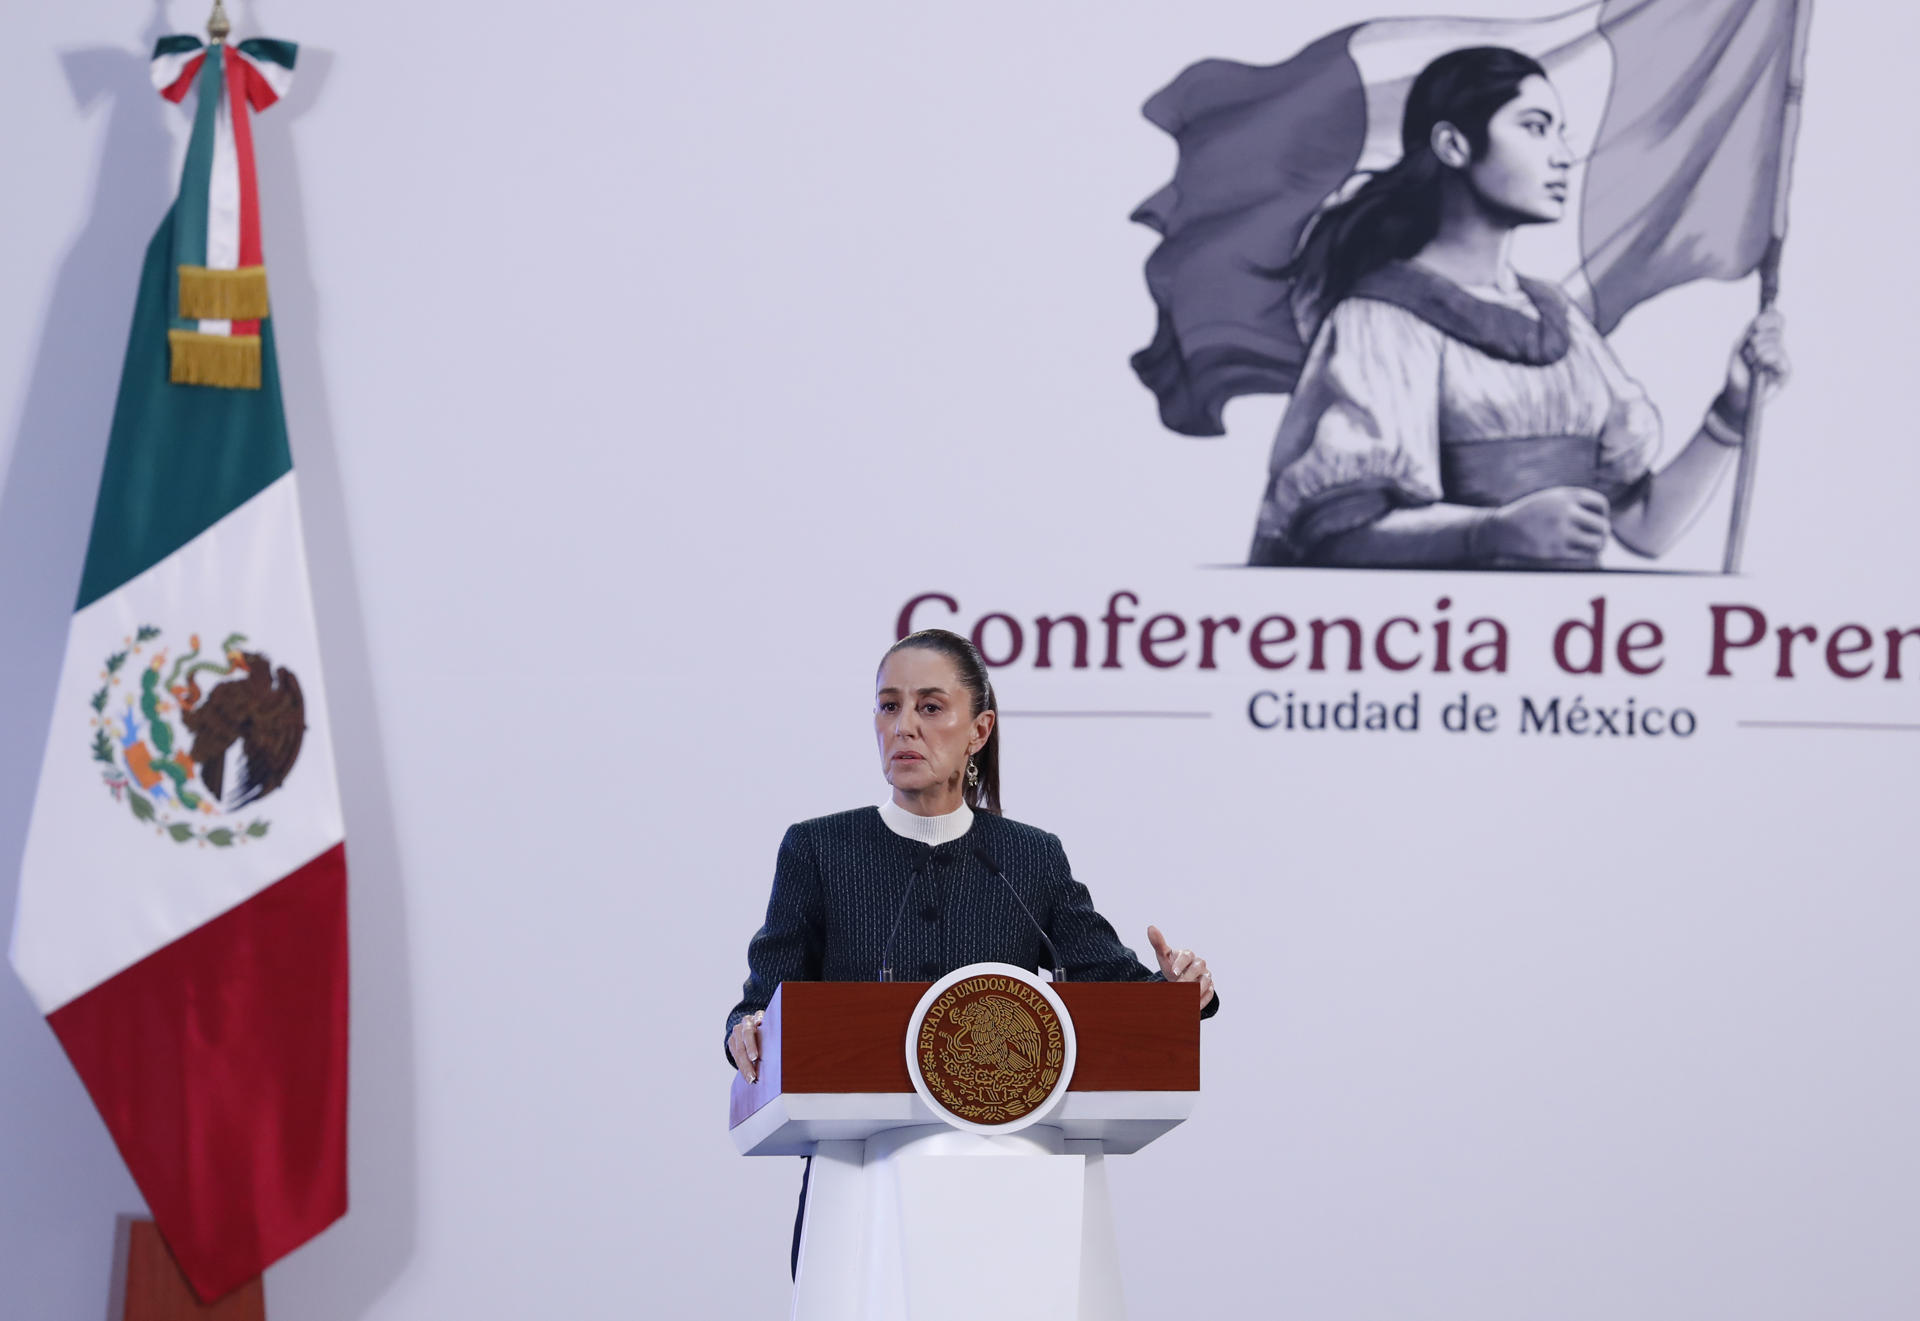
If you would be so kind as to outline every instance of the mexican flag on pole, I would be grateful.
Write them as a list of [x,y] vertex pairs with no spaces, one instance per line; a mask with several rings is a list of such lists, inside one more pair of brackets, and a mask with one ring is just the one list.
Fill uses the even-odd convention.
[[343,829],[298,504],[274,353],[249,117],[286,92],[296,52],[290,43],[165,37],[155,50],[155,83],[171,101],[197,96],[180,194],[147,251],[104,470],[24,856],[10,958],[82,1078],[184,1273],[205,1300],[226,1295],[345,1213],[346,1200],[347,956]]

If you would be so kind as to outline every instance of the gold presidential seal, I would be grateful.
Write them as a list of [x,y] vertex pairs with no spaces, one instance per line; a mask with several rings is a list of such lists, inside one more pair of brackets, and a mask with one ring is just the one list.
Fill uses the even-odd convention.
[[909,1038],[910,1052],[926,1099],[966,1126],[992,1129],[1028,1123],[1065,1084],[1070,1067],[1070,1028],[1041,984],[1021,969],[986,970],[994,965],[978,965],[955,974],[960,978],[934,988],[922,1002]]

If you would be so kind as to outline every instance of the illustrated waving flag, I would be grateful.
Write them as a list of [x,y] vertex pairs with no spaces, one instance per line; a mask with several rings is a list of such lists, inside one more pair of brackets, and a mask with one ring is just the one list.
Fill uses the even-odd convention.
[[1539,59],[1562,97],[1579,163],[1573,181],[1577,211],[1561,223],[1527,229],[1515,261],[1531,276],[1559,280],[1606,333],[1637,303],[1690,279],[1743,277],[1759,268],[1776,234],[1787,106],[1796,88],[1811,0],[1603,0],[1551,18],[1527,21],[1450,18],[1391,19],[1361,24],[1325,36],[1282,64],[1261,67],[1214,59],[1194,64],[1146,103],[1145,117],[1175,137],[1180,154],[1172,182],[1140,206],[1132,217],[1164,235],[1147,264],[1147,282],[1159,312],[1154,341],[1132,359],[1172,431],[1218,436],[1225,402],[1238,394],[1290,392],[1304,361],[1308,328],[1298,324],[1287,282],[1277,277],[1323,205],[1400,156],[1400,123],[1410,83],[1427,63],[1452,49],[1507,46]]
[[187,1279],[209,1301],[244,1283],[343,1214],[346,1206],[347,948],[343,829],[298,504],[274,354],[249,117],[285,92],[296,54],[288,43],[166,37],[155,50],[155,83],[171,101],[198,95],[180,195],[147,251],[89,544],[24,854],[11,962],[78,1070]]

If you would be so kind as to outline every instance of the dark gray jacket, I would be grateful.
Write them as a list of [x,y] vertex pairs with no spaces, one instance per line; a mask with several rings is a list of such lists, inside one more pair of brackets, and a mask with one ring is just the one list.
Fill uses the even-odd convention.
[[[932,847],[894,834],[873,806],[795,824],[781,842],[765,922],[750,942],[743,996],[727,1017],[727,1036],[741,1017],[766,1007],[782,981],[876,981],[890,931],[906,900],[890,955],[895,981],[930,981],[971,962],[996,961],[1036,970],[1049,964],[1045,946],[1009,890],[988,867],[991,858],[1057,947],[1069,981],[1141,981],[1162,979],[1140,962],[1093,906],[1087,887],[1073,878],[1059,838],[1035,827],[977,812],[966,836]],[[1202,1017],[1218,1011],[1217,995]]]

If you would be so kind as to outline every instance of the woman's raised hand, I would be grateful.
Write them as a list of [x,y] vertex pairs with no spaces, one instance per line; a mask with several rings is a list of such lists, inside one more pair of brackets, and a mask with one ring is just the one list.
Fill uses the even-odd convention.
[[1557,486],[1532,493],[1495,510],[1478,531],[1472,547],[1481,561],[1593,565],[1606,543],[1610,532],[1610,506],[1604,495],[1585,487]]
[[1748,326],[1730,356],[1725,389],[1714,409],[1735,425],[1743,425],[1753,394],[1753,380],[1757,375],[1762,383],[1761,398],[1771,397],[1789,379],[1790,365],[1784,346],[1784,317],[1776,307],[1758,314]]
[[764,1011],[757,1011],[744,1017],[735,1023],[728,1044],[731,1055],[742,1076],[750,1083],[758,1081],[758,1064],[760,1052],[759,1027],[764,1019]]
[[1156,926],[1150,925],[1147,930],[1148,938],[1157,958],[1162,975],[1169,982],[1197,982],[1201,988],[1200,1006],[1203,1010],[1215,997],[1213,981],[1204,959],[1198,956],[1190,949],[1173,949]]

